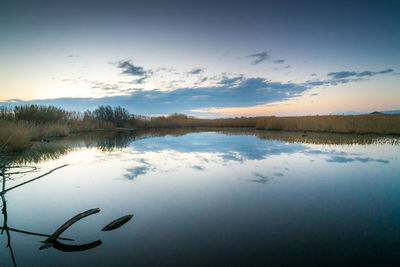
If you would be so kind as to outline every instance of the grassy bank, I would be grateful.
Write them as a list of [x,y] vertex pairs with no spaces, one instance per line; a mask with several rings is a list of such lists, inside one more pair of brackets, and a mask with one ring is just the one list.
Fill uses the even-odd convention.
[[96,131],[97,130],[112,130],[116,128],[112,125],[100,122],[86,123],[80,122],[76,123],[72,122],[68,122],[64,123],[58,122],[36,124],[31,122],[23,121],[0,121],[0,151],[12,152],[24,150],[32,144],[32,141],[41,141],[46,140],[51,137],[59,137],[66,136],[72,133]]
[[155,117],[147,117],[130,114],[126,109],[119,107],[101,106],[93,111],[87,111],[83,113],[66,111],[60,108],[34,105],[23,105],[25,106],[5,107],[0,107],[0,152],[11,152],[24,150],[31,145],[32,141],[45,139],[49,137],[65,136],[71,133],[96,131],[101,130],[114,130],[118,127],[128,129],[155,129],[208,127],[215,128],[252,128],[268,130],[293,131],[309,131],[334,133],[375,134],[400,134],[400,114],[389,114],[360,115],[310,116],[288,117],[264,117],[209,119],[201,119],[181,114],[173,114],[169,116]]
[[199,119],[182,115],[174,115],[167,117],[154,118],[139,125],[145,128],[168,128],[191,127],[231,127],[252,128],[268,130],[291,131],[314,131],[319,132],[342,133],[369,134],[367,133],[380,134],[400,134],[400,114],[376,114],[372,115],[340,115],[318,116],[277,117],[272,116],[266,117],[235,118],[217,119]]
[[366,134],[370,133],[379,134],[400,134],[400,114],[376,114],[372,115],[346,115],[324,116],[312,116],[290,117],[264,117],[258,118],[255,127],[259,129],[293,131],[314,131],[323,132],[346,133]]

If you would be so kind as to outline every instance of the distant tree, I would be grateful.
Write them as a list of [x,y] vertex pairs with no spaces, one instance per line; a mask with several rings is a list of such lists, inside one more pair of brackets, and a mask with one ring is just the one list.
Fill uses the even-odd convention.
[[5,105],[1,105],[3,106],[0,106],[0,120],[12,120],[14,119],[14,115],[13,108]]
[[84,120],[89,120],[94,119],[94,116],[92,112],[93,111],[87,110],[84,112],[83,119]]
[[71,112],[67,112],[67,118],[68,120],[72,120],[77,121],[82,119],[83,117],[82,113],[78,111],[69,111]]
[[122,106],[118,106],[114,108],[114,112],[113,116],[117,127],[121,127],[128,123],[130,119],[130,115],[127,109],[120,107]]
[[106,106],[102,106],[104,105],[100,106],[96,109],[93,112],[93,114],[96,119],[105,121],[109,122],[113,122],[114,120],[114,115],[112,107],[108,105]]
[[101,105],[103,106],[100,106],[92,112],[89,111],[85,112],[86,116],[87,117],[91,116],[98,120],[114,123],[117,127],[119,127],[125,126],[129,122],[131,118],[130,114],[127,109],[124,108],[120,106],[115,107],[114,109],[110,106],[109,105],[105,106]]

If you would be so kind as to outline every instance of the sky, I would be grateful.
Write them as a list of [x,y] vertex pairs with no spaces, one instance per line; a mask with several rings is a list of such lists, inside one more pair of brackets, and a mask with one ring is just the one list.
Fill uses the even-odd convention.
[[58,106],[71,110],[93,109],[100,105],[123,106],[133,114],[160,115],[178,112],[203,117],[257,116],[262,115],[303,115],[392,110],[400,110],[400,4],[396,1],[316,1],[285,0],[277,1],[207,1],[101,1],[8,1],[2,4],[0,11],[0,104],[10,105],[31,103]]

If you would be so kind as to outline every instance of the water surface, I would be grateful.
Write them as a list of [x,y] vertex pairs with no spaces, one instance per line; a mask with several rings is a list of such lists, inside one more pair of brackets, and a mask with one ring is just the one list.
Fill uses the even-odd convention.
[[[103,133],[73,136],[53,140],[48,144],[36,144],[27,154],[15,156],[7,165],[4,191],[61,166],[68,165],[40,178],[3,193],[3,214],[1,223],[4,233],[0,237],[0,266],[13,266],[13,259],[18,266],[87,266],[221,265],[338,264],[391,264],[400,262],[400,150],[398,138],[392,137],[316,134],[287,133],[249,130],[232,130],[218,131],[210,130],[181,130],[132,133]],[[61,236],[75,241],[58,240],[67,246],[85,244],[100,240],[95,246],[72,252],[63,251],[54,246],[39,250],[46,237],[13,231],[19,230],[50,235],[73,216],[93,208],[100,208],[100,212],[81,219],[66,230]],[[109,222],[128,214],[134,214],[131,219],[115,230],[101,231]]]

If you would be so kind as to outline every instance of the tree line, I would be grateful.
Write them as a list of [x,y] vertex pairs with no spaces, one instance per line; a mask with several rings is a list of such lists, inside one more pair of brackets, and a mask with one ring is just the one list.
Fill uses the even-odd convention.
[[74,111],[67,111],[61,108],[53,106],[49,106],[30,104],[32,105],[17,105],[13,107],[9,106],[0,106],[0,120],[11,121],[25,121],[39,124],[61,122],[80,121],[92,121],[94,120],[108,122],[114,124],[117,128],[134,124],[135,117],[130,114],[127,109],[120,106],[112,107],[108,105],[99,107],[92,111],[88,110],[83,113]]

